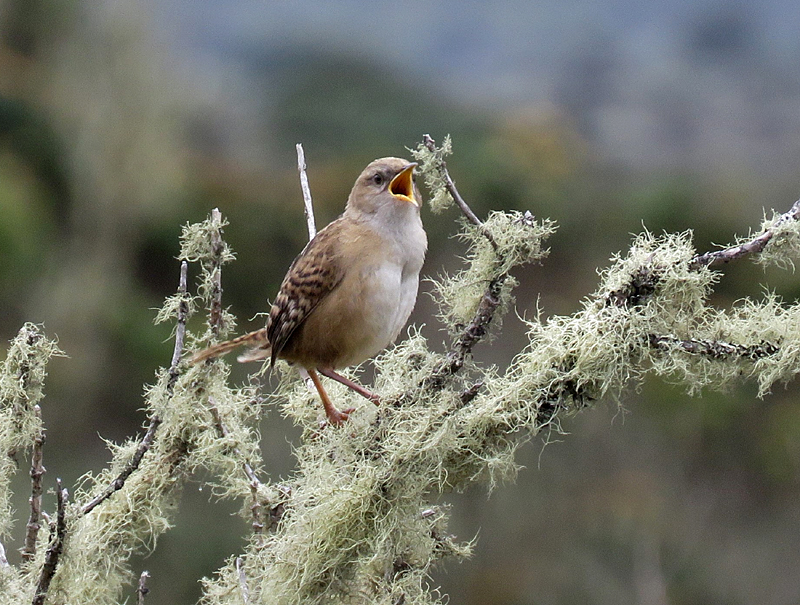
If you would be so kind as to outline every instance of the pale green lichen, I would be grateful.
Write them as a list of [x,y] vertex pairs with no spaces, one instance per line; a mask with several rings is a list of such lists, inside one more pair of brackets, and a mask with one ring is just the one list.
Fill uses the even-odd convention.
[[762,232],[770,231],[774,234],[763,251],[755,256],[755,262],[765,267],[771,265],[784,269],[790,268],[794,271],[794,259],[800,257],[800,221],[794,220],[786,220],[779,214],[773,211],[773,215],[769,220],[765,217],[762,227]]
[[431,211],[438,214],[450,207],[454,202],[453,198],[447,189],[444,173],[444,162],[446,157],[452,154],[452,143],[450,135],[446,135],[440,147],[433,151],[429,150],[422,142],[414,149],[409,149],[412,156],[419,164],[419,171],[423,177],[426,187],[431,194],[427,204]]
[[492,212],[482,226],[477,226],[462,220],[462,238],[468,243],[467,268],[453,275],[445,275],[434,281],[441,318],[452,332],[457,332],[472,319],[489,284],[500,276],[502,281],[498,295],[501,302],[498,309],[497,321],[513,302],[512,293],[517,281],[507,274],[515,267],[525,264],[539,262],[547,256],[549,250],[543,247],[543,242],[555,232],[555,224],[547,219],[536,222],[530,213],[512,212]]
[[[189,333],[190,347],[200,342],[207,342],[224,336],[235,328],[235,317],[225,307],[215,308],[222,292],[221,271],[224,265],[235,260],[235,254],[227,243],[222,238],[223,229],[228,223],[215,208],[206,220],[199,223],[185,225],[180,236],[181,250],[178,259],[193,263],[198,263],[201,269],[197,284],[197,297],[204,302],[206,308],[209,312],[209,328],[199,337]],[[175,312],[180,301],[172,297],[159,315],[159,319]]]
[[223,219],[219,216],[213,214],[203,222],[184,225],[180,238],[181,244],[181,251],[179,255],[179,260],[185,260],[190,263],[200,263],[204,268],[221,260],[221,264],[226,264],[235,260],[235,254],[227,243],[221,237],[222,231],[228,224],[227,220]]
[[[602,274],[600,286],[575,315],[530,322],[530,344],[504,372],[467,365],[462,376],[445,381],[443,389],[426,389],[427,380],[444,362],[417,332],[376,359],[375,389],[386,398],[379,409],[338,385],[330,385],[330,394],[340,407],[356,407],[345,430],[318,430],[320,412],[316,398],[302,383],[284,378],[278,394],[287,412],[306,429],[304,443],[297,449],[298,471],[291,481],[292,499],[274,535],[247,548],[245,570],[252,602],[289,604],[324,603],[438,603],[440,597],[426,585],[427,572],[440,555],[467,556],[470,545],[435,540],[445,532],[447,513],[430,504],[430,496],[483,480],[492,487],[515,476],[514,452],[527,435],[558,424],[559,414],[604,397],[619,398],[625,389],[635,387],[649,370],[719,388],[742,379],[743,359],[726,360],[727,369],[715,376],[700,367],[721,362],[651,349],[649,334],[718,334],[729,322],[707,305],[707,299],[717,274],[707,269],[689,269],[694,253],[690,233],[656,237],[646,232],[635,239],[628,254],[617,256]],[[781,310],[768,301],[755,309],[742,304],[741,318],[764,314],[748,331],[727,330],[726,335],[746,340],[759,332],[786,344],[796,325],[786,319],[798,313]],[[460,295],[474,300],[492,279],[521,260],[536,258],[541,249],[530,248],[505,265],[499,262],[487,242],[483,262],[474,262],[464,273],[461,284],[481,283],[469,296],[455,287],[446,302],[456,304]],[[217,578],[205,580],[204,604],[239,603],[238,579],[232,559]],[[755,362],[752,377],[768,382],[792,376],[798,369],[797,346],[788,347],[782,371],[769,375],[777,360],[766,357]],[[460,395],[474,375],[480,376],[485,385],[467,406]],[[438,518],[436,530],[425,524],[429,514]],[[770,321],[782,325],[780,332],[767,330]],[[472,308],[461,312],[461,319],[469,319]],[[481,232],[475,231],[476,242],[483,242]],[[694,368],[680,377],[681,367]],[[497,248],[508,249],[502,239]]]
[[[145,397],[147,413],[162,418],[155,443],[123,487],[87,516],[71,506],[67,546],[51,590],[53,602],[112,604],[120,601],[124,584],[133,581],[128,562],[132,552],[149,551],[171,523],[182,483],[192,472],[203,470],[216,497],[240,499],[243,517],[251,524],[253,499],[276,522],[268,531],[252,534],[243,547],[240,571],[232,556],[213,578],[203,579],[204,605],[242,604],[244,581],[250,603],[290,605],[333,603],[432,605],[446,600],[429,585],[430,571],[441,557],[468,557],[472,543],[460,543],[447,533],[448,509],[439,503],[442,494],[481,481],[491,488],[516,477],[515,449],[531,435],[544,430],[558,430],[559,417],[601,398],[619,399],[626,389],[635,388],[649,371],[696,390],[707,388],[721,389],[746,379],[757,381],[762,395],[775,383],[792,379],[800,369],[800,307],[767,294],[762,301],[743,300],[727,311],[713,308],[707,300],[717,275],[710,268],[690,269],[694,252],[690,233],[656,236],[644,232],[601,273],[598,289],[573,316],[538,317],[528,323],[529,343],[505,370],[480,367],[467,356],[458,374],[446,371],[452,355],[435,353],[417,330],[375,359],[373,389],[383,397],[379,408],[337,383],[325,382],[336,406],[355,409],[344,427],[319,427],[323,414],[318,399],[285,363],[278,363],[281,382],[266,404],[276,404],[304,430],[295,451],[297,466],[294,475],[277,485],[264,477],[257,426],[264,404],[256,386],[228,387],[229,367],[222,359],[193,366],[180,365],[173,385],[169,370],[160,370]],[[443,289],[442,310],[453,330],[470,320],[487,285],[522,263],[543,259],[542,241],[552,232],[552,224],[524,214],[491,214],[483,228],[468,226],[469,265],[454,284]],[[183,257],[201,262],[199,308],[213,305],[220,261],[219,245],[210,225],[187,227]],[[103,488],[124,468],[140,441],[110,446],[113,459],[107,469],[84,478],[73,497],[80,504]],[[10,589],[15,602],[29,601],[45,548],[40,548],[35,563],[21,574],[0,570],[0,595]],[[698,355],[681,348],[681,342],[734,342],[731,354]],[[181,299],[171,299],[163,316],[175,316]],[[257,487],[242,469],[246,463],[261,478]],[[654,336],[666,337],[667,346],[652,346]],[[798,251],[775,240],[785,254]],[[187,335],[190,344],[209,336]],[[203,246],[217,247],[216,257],[203,250]],[[345,373],[358,379],[358,368]]]
[[0,539],[7,537],[12,526],[13,512],[11,505],[10,480],[19,468],[29,468],[29,454],[35,437],[42,429],[41,417],[36,414],[34,407],[40,403],[44,396],[43,388],[47,364],[53,356],[63,356],[55,341],[45,337],[40,326],[27,322],[11,342],[4,361],[0,367]]

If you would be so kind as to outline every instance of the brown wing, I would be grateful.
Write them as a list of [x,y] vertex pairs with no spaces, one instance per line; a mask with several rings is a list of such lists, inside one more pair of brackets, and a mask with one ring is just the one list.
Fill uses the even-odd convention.
[[320,302],[340,283],[344,275],[344,269],[339,261],[336,251],[341,223],[340,218],[318,233],[295,259],[287,272],[271,309],[266,329],[271,348],[271,361],[272,365],[289,342],[292,335]]

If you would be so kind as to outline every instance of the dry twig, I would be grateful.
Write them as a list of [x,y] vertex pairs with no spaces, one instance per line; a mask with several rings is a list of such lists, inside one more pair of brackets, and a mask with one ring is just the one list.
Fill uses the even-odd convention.
[[43,489],[42,484],[42,478],[46,471],[43,465],[43,447],[45,440],[45,433],[41,423],[41,409],[39,405],[35,405],[33,409],[39,423],[39,430],[34,439],[32,451],[30,472],[31,482],[31,495],[29,499],[30,509],[29,519],[26,526],[26,534],[24,546],[21,553],[22,562],[29,562],[35,558],[38,534],[41,527],[41,510]]
[[222,321],[222,289],[221,280],[222,252],[224,248],[224,244],[221,236],[222,220],[222,216],[218,207],[211,210],[211,222],[214,228],[211,233],[211,250],[213,255],[213,259],[211,273],[212,286],[211,297],[211,304],[209,316],[209,323],[215,337],[219,337]]
[[299,175],[304,202],[304,212],[307,224],[309,240],[313,239],[316,234],[316,228],[312,199],[307,174],[307,167],[302,144],[298,143],[296,146]]
[[751,254],[761,252],[773,237],[775,232],[775,228],[784,223],[791,220],[800,220],[800,199],[793,204],[790,210],[780,216],[770,229],[765,230],[759,235],[744,243],[695,256],[689,263],[690,269],[699,269],[705,266],[710,266],[727,263]]
[[[236,457],[242,460],[242,468],[249,481],[253,500],[251,508],[253,519],[252,526],[255,533],[261,532],[264,528],[264,524],[262,520],[261,510],[263,506],[258,496],[259,490],[263,485],[257,476],[252,466],[243,455],[240,449],[234,445],[231,448]],[[219,410],[213,397],[209,397],[209,410],[214,420],[218,432],[221,437],[226,439],[230,437],[230,432],[221,417]]]
[[[497,244],[490,232],[486,230],[483,223],[472,210],[457,190],[456,186],[447,169],[445,159],[440,159],[439,169],[444,180],[446,189],[467,219],[475,225],[481,228],[483,233],[496,251],[497,249]],[[423,143],[431,152],[435,154],[437,149],[435,141],[428,133],[423,136]]]
[[[129,462],[112,482],[99,494],[81,508],[81,513],[85,515],[90,512],[114,493],[123,487],[127,479],[139,466],[142,459],[154,442],[157,430],[163,420],[158,413],[154,413],[144,436]],[[188,303],[186,299],[188,287],[187,283],[188,263],[184,260],[181,264],[179,287],[179,292],[183,299],[179,305],[174,349],[170,367],[167,385],[168,396],[172,395],[179,373],[178,366],[182,355],[188,312]]]
[[55,523],[51,523],[50,530],[51,537],[49,546],[46,552],[43,566],[40,573],[32,605],[43,605],[47,596],[51,582],[55,574],[60,557],[63,552],[66,529],[66,506],[68,499],[68,491],[63,487],[60,477],[57,481],[57,515]]
[[243,605],[250,605],[249,590],[247,582],[247,579],[244,567],[244,561],[242,557],[237,557],[235,561],[235,565],[238,576]]
[[150,591],[146,584],[147,580],[150,576],[149,572],[145,570],[141,574],[138,581],[136,595],[137,593],[137,601],[138,605],[144,605],[145,597]]

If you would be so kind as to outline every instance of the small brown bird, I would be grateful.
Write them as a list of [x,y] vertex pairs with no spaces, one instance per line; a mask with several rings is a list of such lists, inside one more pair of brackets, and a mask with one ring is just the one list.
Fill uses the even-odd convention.
[[203,350],[192,358],[193,363],[221,355],[241,345],[251,345],[251,350],[238,358],[241,362],[270,359],[272,366],[279,357],[306,370],[320,395],[329,422],[340,425],[353,409],[338,411],[326,393],[317,372],[341,382],[377,404],[378,398],[363,387],[338,374],[335,370],[358,364],[375,355],[395,340],[409,317],[417,297],[419,275],[427,248],[427,239],[420,217],[421,196],[412,175],[416,164],[400,158],[388,157],[373,161],[359,176],[349,196],[344,213],[317,234],[294,260],[284,278],[264,328]]

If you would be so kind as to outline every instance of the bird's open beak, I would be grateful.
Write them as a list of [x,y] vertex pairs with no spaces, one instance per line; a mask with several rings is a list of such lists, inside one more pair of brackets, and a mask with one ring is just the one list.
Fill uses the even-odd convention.
[[419,207],[419,202],[415,197],[414,193],[413,170],[417,167],[417,163],[410,163],[400,172],[393,178],[389,186],[389,190],[392,195],[399,199],[413,204]]

